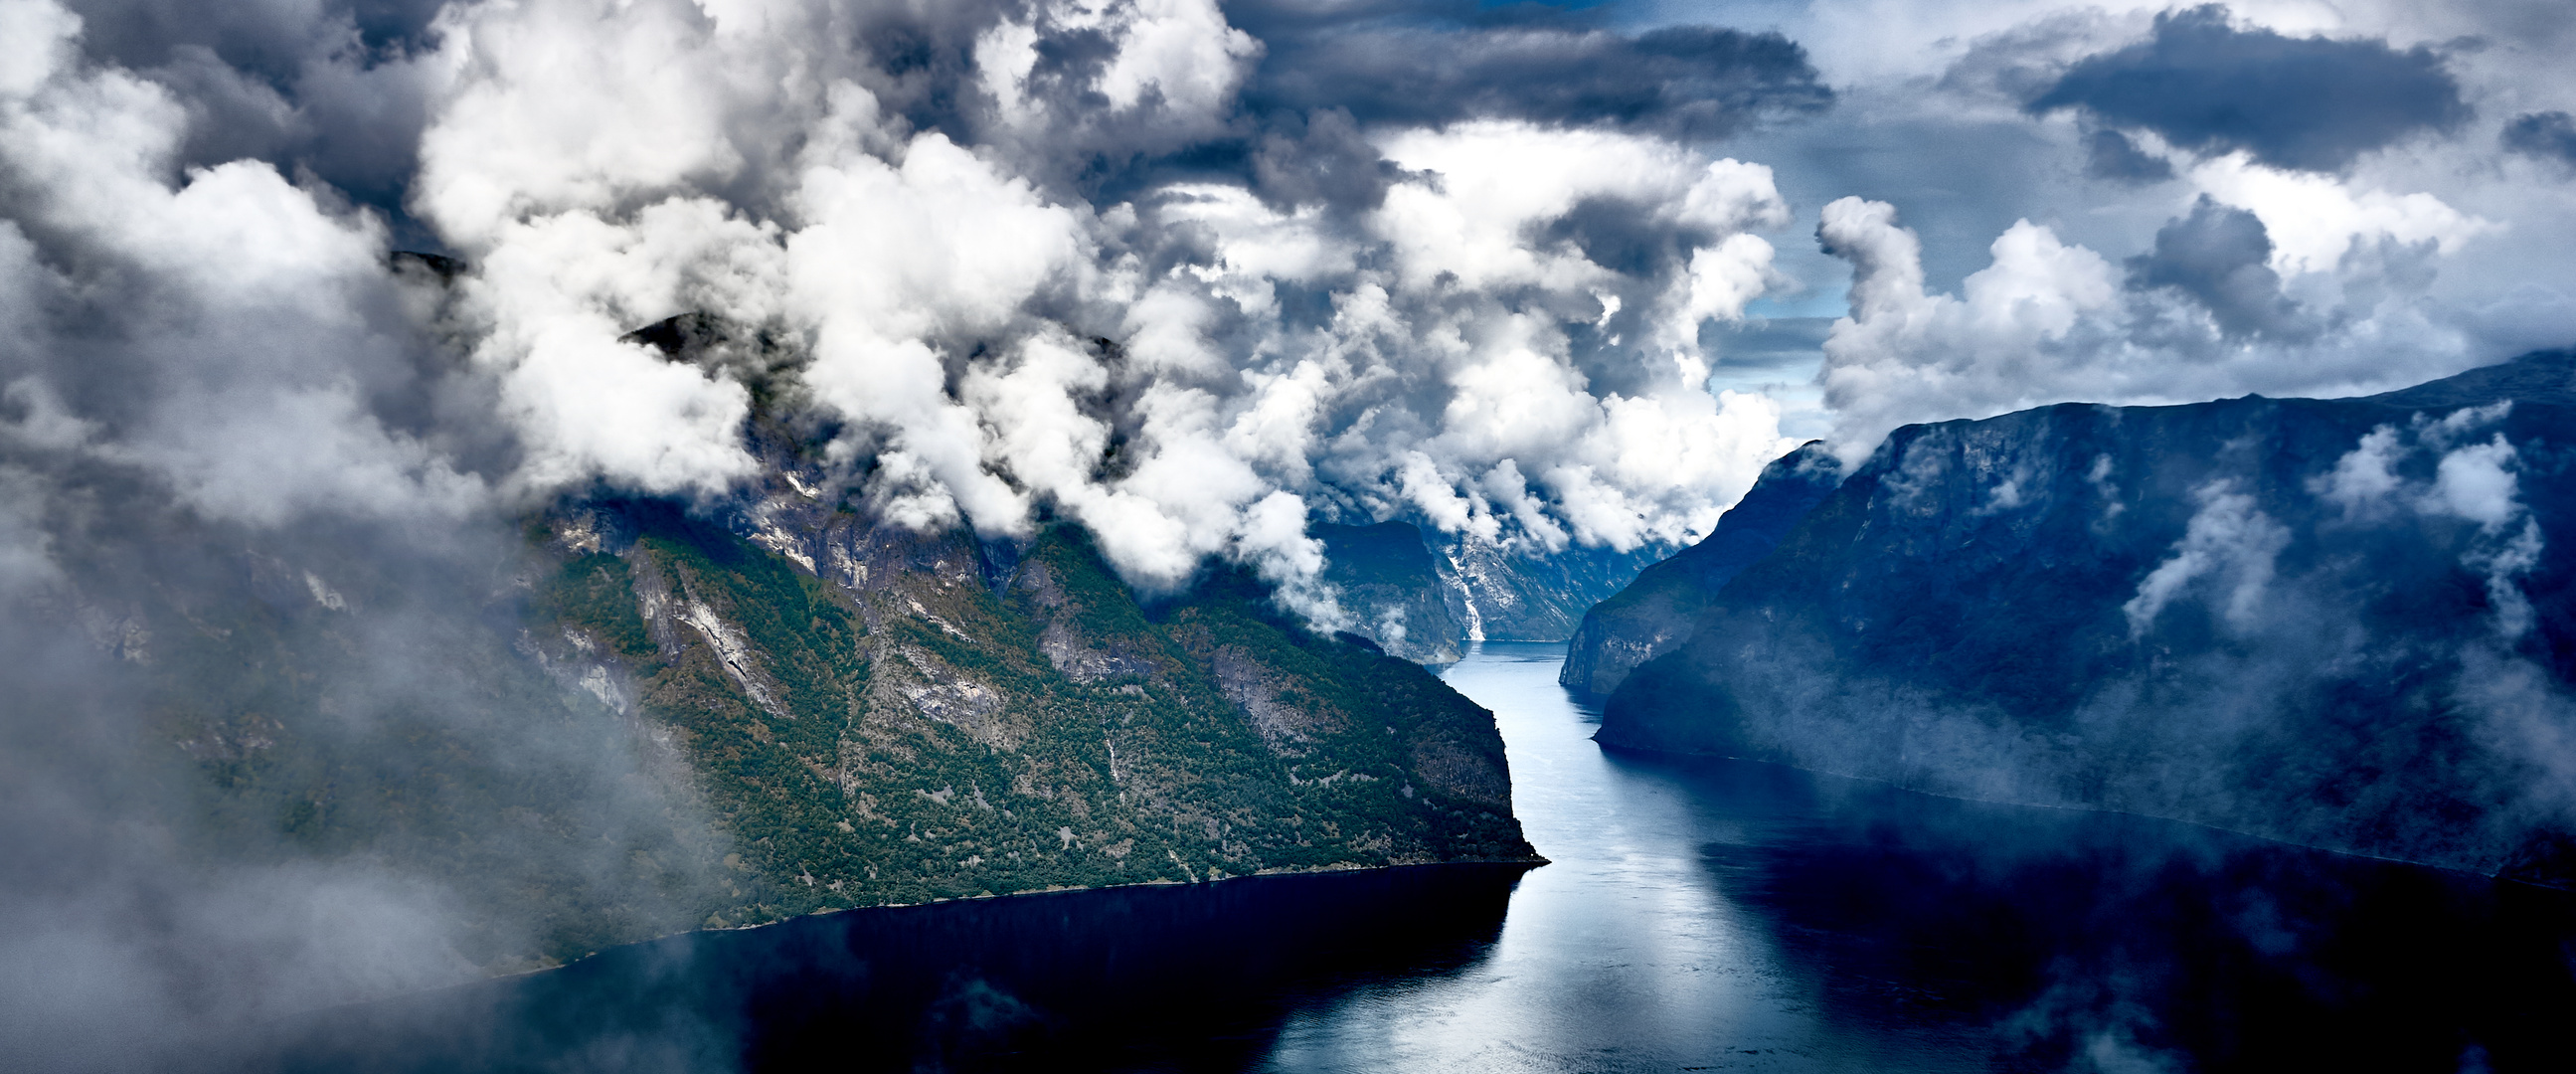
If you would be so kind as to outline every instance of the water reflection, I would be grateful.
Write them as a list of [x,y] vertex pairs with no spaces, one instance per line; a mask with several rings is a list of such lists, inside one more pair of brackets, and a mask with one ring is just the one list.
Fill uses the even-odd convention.
[[1535,870],[1451,867],[1078,893],[847,914],[747,932],[682,937],[620,950],[556,973],[321,1015],[280,1031],[245,1066],[314,1070],[1045,1070],[1614,1072],[1692,1070],[2576,1070],[2576,1042],[2559,1027],[2576,1013],[2576,908],[2567,895],[2413,867],[2312,853],[2139,818],[1958,803],[1760,765],[1607,755],[1588,740],[1596,723],[1553,683],[1562,647],[1489,644],[1446,674],[1455,687],[1496,711],[1511,754],[1517,812],[1550,866]]

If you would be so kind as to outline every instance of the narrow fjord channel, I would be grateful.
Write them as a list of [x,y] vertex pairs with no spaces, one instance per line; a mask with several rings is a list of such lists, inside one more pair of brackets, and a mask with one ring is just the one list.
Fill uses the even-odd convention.
[[1692,781],[1692,770],[1607,754],[1590,740],[1599,722],[1556,684],[1563,644],[1483,643],[1443,675],[1454,688],[1495,712],[1510,755],[1516,809],[1529,839],[1552,863],[1521,878],[1497,939],[1482,958],[1452,974],[1369,983],[1326,1007],[1292,1015],[1266,1065],[1281,1071],[1409,1070],[1572,1071],[1982,1069],[1983,1052],[1953,1017],[1893,999],[1827,995],[1828,973],[1782,942],[1779,923],[1763,908],[1733,899],[1712,847],[1768,845],[1811,838],[1822,818],[1801,807],[1805,781],[1771,768],[1740,766],[1754,782],[1729,795]]
[[2382,1069],[2432,1071],[2566,1069],[2576,912],[2565,893],[2278,846],[2137,818],[1960,803],[1760,765],[1610,755],[1589,740],[1598,722],[1554,683],[1562,645],[1485,643],[1444,677],[1497,716],[1509,749],[1517,810],[1547,867],[1449,866],[1055,894],[844,913],[750,931],[696,934],[621,949],[548,974],[330,1012],[300,1022],[248,1066],[301,1069],[1478,1072]]

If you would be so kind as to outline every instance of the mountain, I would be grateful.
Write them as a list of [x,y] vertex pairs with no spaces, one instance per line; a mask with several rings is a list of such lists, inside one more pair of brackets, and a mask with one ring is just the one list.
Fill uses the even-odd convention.
[[814,500],[764,502],[748,537],[657,503],[602,502],[559,511],[547,526],[560,566],[535,595],[537,659],[611,708],[674,733],[737,857],[733,902],[709,923],[772,919],[826,908],[1076,886],[1213,879],[1271,871],[1528,857],[1509,809],[1509,779],[1491,717],[1415,664],[1301,629],[1269,606],[1267,589],[1247,575],[1222,568],[1172,602],[1141,607],[1077,527],[1049,527],[1015,560],[1003,563],[963,531],[919,533]]
[[[1412,662],[1306,629],[1272,604],[1268,588],[1243,570],[1212,562],[1187,592],[1141,604],[1077,525],[1048,524],[1024,547],[982,542],[960,525],[919,531],[877,516],[828,484],[813,439],[777,419],[768,402],[784,391],[756,374],[751,444],[765,468],[753,497],[718,518],[695,517],[666,502],[596,499],[559,506],[533,528],[556,569],[531,595],[535,656],[559,679],[677,736],[721,830],[735,842],[730,906],[708,921],[766,920],[825,908],[1103,884],[1197,881],[1264,872],[1531,857],[1510,812],[1508,771],[1492,717]],[[636,334],[680,361],[734,364],[764,346],[709,318],[678,318]]]
[[[215,937],[294,917],[262,903],[310,892],[404,922],[401,949],[445,952],[409,977],[368,967],[386,991],[557,963],[615,944],[683,930],[774,921],[819,910],[1051,889],[1434,862],[1535,860],[1510,810],[1508,769],[1493,718],[1415,663],[1305,628],[1248,572],[1213,560],[1186,591],[1140,602],[1078,527],[1050,523],[1021,542],[984,542],[960,525],[913,530],[827,480],[817,431],[796,427],[764,347],[713,318],[685,317],[637,334],[676,361],[734,363],[755,389],[747,442],[764,471],[724,503],[686,503],[583,489],[514,519],[262,527],[208,523],[117,471],[59,476],[85,510],[46,521],[63,575],[0,625],[26,659],[22,703],[63,717],[11,730],[12,798],[73,818],[22,848],[48,891],[94,887],[130,902],[164,889]],[[249,965],[261,938],[236,951],[206,940],[208,964]]]
[[2556,350],[2386,395],[2336,400],[2243,398],[2172,407],[2061,406],[1901,429],[1702,610],[1687,643],[1640,666],[1611,694],[1599,738],[1605,745],[1764,759],[1967,798],[2116,810],[2183,820],[2319,847],[2558,882],[2572,877],[2570,779],[2576,763],[2576,574],[2563,550],[2576,538],[2576,354]]
[[1751,490],[1722,516],[1709,537],[1642,571],[1635,580],[1586,612],[1571,640],[1559,682],[1588,697],[1608,695],[1636,666],[1681,644],[1690,636],[1693,623],[1728,580],[1769,553],[1782,537],[1841,481],[1840,464],[1819,441],[1812,441],[1768,465]]

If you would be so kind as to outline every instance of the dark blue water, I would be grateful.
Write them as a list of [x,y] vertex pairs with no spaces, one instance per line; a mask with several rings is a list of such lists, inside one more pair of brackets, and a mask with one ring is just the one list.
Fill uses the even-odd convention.
[[1959,803],[1759,765],[1607,755],[1588,740],[1596,723],[1554,684],[1561,646],[1487,644],[1445,677],[1496,714],[1510,750],[1517,810],[1548,867],[1440,867],[1009,898],[834,915],[758,930],[689,936],[622,949],[551,973],[323,1013],[278,1029],[235,1066],[307,1070],[1468,1071],[2370,1070],[2576,1070],[2576,906],[2566,894],[2402,865],[2338,857],[2135,818]]

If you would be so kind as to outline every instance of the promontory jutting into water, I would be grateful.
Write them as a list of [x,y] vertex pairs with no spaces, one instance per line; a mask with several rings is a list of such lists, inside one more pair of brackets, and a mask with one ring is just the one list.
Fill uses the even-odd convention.
[[1599,723],[1556,684],[1563,646],[1486,642],[1443,677],[1496,715],[1510,752],[1516,810],[1548,866],[1446,866],[1038,895],[842,913],[759,929],[695,934],[618,950],[555,972],[324,1014],[284,1027],[274,1043],[292,1069],[1395,1071],[2563,1069],[2576,1052],[2561,1023],[2576,999],[2563,950],[2576,940],[2576,900],[2561,892],[2412,866],[2332,855],[2119,815],[1971,804],[1739,761],[1648,759],[1603,750],[1589,739]]

